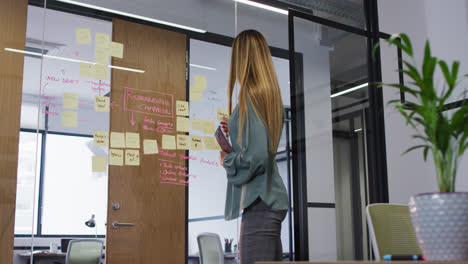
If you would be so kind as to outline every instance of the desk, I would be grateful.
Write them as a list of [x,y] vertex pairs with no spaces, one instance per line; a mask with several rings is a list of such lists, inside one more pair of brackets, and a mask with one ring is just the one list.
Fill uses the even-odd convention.
[[318,261],[310,262],[306,261],[288,262],[282,262],[262,261],[258,261],[254,263],[256,264],[382,264],[387,263],[387,264],[391,263],[398,264],[425,264],[423,263],[430,264],[465,264],[468,262],[456,261],[399,261],[369,261],[358,260],[354,261],[327,261],[329,262],[322,261]]
[[[46,251],[33,251],[33,263],[36,263],[42,260],[46,261],[47,263],[60,264],[64,264],[66,259],[66,253],[61,252],[53,253]],[[30,263],[31,256],[31,252],[27,252],[23,253],[19,253],[18,256],[25,259],[25,263]]]

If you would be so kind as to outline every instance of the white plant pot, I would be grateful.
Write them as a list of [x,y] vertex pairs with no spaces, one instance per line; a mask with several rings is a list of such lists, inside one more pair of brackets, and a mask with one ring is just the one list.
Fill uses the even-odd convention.
[[417,240],[426,260],[431,261],[468,261],[468,192],[456,192],[454,193],[427,193],[411,196],[409,202],[409,207],[412,221]]

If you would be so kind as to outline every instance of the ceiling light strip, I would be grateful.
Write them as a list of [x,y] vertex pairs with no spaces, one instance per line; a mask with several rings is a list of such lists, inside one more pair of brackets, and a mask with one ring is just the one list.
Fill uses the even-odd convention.
[[235,0],[233,1],[249,5],[256,7],[262,8],[267,10],[279,13],[286,15],[288,14],[288,11],[283,9],[278,8],[263,4],[247,0]]
[[[27,51],[9,48],[5,48],[6,51],[14,52],[19,53],[31,55],[41,57],[66,61],[78,63],[85,63],[92,64],[94,65],[99,63],[80,60],[62,57],[50,55]],[[140,73],[144,73],[146,71],[141,70],[123,67],[111,65],[108,65],[109,68]]]
[[116,10],[98,6],[71,0],[56,0],[58,1],[75,5],[102,11],[115,14],[134,18],[151,22],[166,25],[183,29],[201,33],[206,33],[206,30],[204,30],[187,26],[170,22],[165,21],[152,18],[133,14]]
[[331,95],[330,97],[333,98],[341,95],[346,94],[348,93],[362,88],[368,86],[368,83],[364,83],[364,84],[359,85],[337,93]]
[[216,68],[215,68],[204,66],[199,65],[195,64],[190,64],[190,66],[195,67],[201,68],[203,69],[212,70],[216,71]]

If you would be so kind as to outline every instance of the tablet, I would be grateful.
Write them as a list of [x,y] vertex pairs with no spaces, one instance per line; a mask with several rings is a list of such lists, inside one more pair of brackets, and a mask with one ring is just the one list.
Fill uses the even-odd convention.
[[222,132],[221,126],[218,126],[218,127],[215,133],[215,137],[222,150],[227,153],[231,153],[233,151],[232,148],[232,147],[229,142],[224,135],[223,130]]

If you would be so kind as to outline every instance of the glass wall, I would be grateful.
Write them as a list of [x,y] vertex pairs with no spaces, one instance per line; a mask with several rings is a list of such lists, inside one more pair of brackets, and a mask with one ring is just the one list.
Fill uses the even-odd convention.
[[[73,5],[64,1],[53,1],[47,6],[28,6],[24,64],[15,227],[15,263],[26,259],[18,255],[32,245],[38,250],[48,249],[51,243],[60,244],[61,238],[97,238],[105,242],[108,228],[114,221],[108,222],[108,216],[120,211],[113,205],[137,207],[136,200],[123,201],[108,200],[110,189],[134,190],[137,179],[127,180],[120,188],[112,187],[111,166],[109,144],[96,142],[96,132],[106,134],[107,142],[111,139],[111,109],[123,109],[129,115],[121,120],[158,137],[153,156],[141,155],[147,163],[162,164],[178,149],[184,152],[177,164],[182,172],[178,186],[167,187],[168,209],[175,198],[171,194],[186,190],[187,252],[189,262],[196,262],[199,254],[197,235],[206,232],[216,233],[223,239],[233,239],[233,245],[238,244],[241,219],[224,221],[226,186],[225,170],[218,163],[219,149],[216,145],[207,146],[204,138],[213,136],[204,127],[216,128],[219,123],[217,112],[227,110],[227,85],[232,39],[243,30],[256,29],[264,35],[270,46],[287,116],[276,159],[283,181],[289,192],[291,208],[282,224],[282,239],[284,258],[295,259],[292,180],[300,175],[293,175],[293,146],[297,139],[293,135],[292,110],[301,111],[304,117],[302,136],[305,143],[305,201],[309,260],[313,261],[366,259],[369,254],[364,209],[368,201],[367,145],[368,123],[368,89],[367,38],[295,17],[296,85],[292,90],[302,87],[303,104],[293,105],[292,97],[299,95],[291,92],[287,6],[314,13],[318,17],[362,29],[366,28],[362,0],[334,1],[273,1],[280,13],[235,1],[197,2],[183,0],[169,1],[138,0],[134,2],[87,0],[88,6]],[[98,40],[112,40],[115,35],[113,17],[183,34],[187,39],[187,61],[186,92],[189,110],[187,116],[173,113],[168,121],[144,111],[128,111],[124,103],[111,98],[111,81],[122,69],[109,68],[117,58],[104,53],[111,49],[99,47]],[[140,78],[121,77],[133,91],[154,87],[165,89],[164,96],[172,96],[175,110],[174,87],[162,81],[145,82]],[[145,70],[146,76],[156,71],[140,58],[132,61],[117,61],[119,66]],[[151,184],[168,183],[170,177],[158,167],[152,176]],[[175,147],[171,147],[161,138],[163,134],[173,136]],[[190,143],[186,148],[179,145],[179,136],[188,136]],[[192,145],[194,139],[201,138],[202,149]],[[137,58],[138,52],[127,54],[124,48],[125,56]],[[104,104],[104,110],[96,106],[100,99]],[[91,219],[97,223],[91,227],[85,223]],[[163,21],[191,27],[181,28]],[[95,65],[105,65],[99,72]],[[271,1],[256,1],[266,5]],[[150,190],[140,191],[147,194]]]

